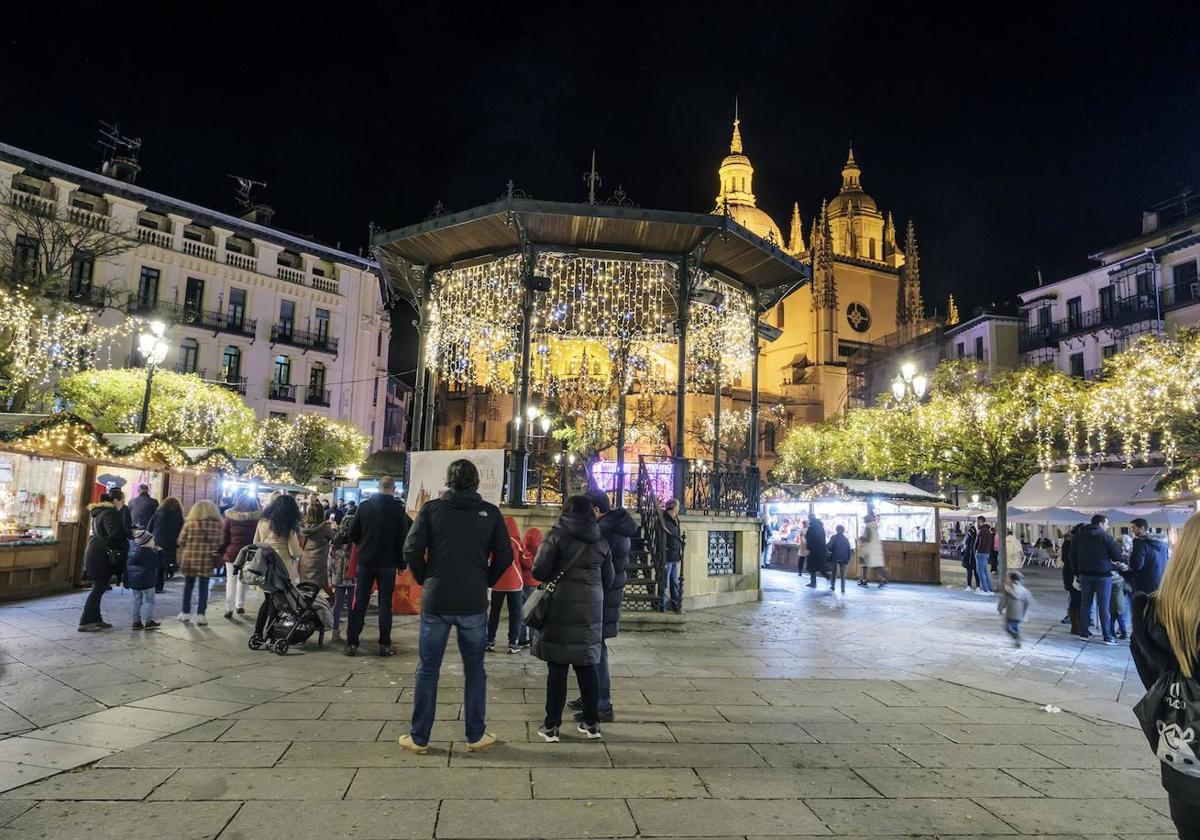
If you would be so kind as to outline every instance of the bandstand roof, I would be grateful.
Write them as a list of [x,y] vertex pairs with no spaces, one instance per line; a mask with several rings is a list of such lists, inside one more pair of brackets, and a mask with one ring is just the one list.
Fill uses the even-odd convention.
[[532,244],[566,249],[617,253],[660,259],[676,259],[707,242],[700,263],[701,267],[754,290],[785,290],[811,279],[810,268],[724,215],[652,210],[637,207],[545,201],[507,196],[493,203],[427,220],[421,223],[373,236],[372,245],[392,287],[402,296],[414,301],[419,295],[422,274],[413,267],[442,268],[488,255],[512,252],[520,247],[521,229]]

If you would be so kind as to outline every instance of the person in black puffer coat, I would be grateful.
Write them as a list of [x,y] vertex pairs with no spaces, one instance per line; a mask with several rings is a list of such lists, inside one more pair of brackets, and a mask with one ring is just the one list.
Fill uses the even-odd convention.
[[577,730],[591,739],[600,739],[598,701],[599,690],[597,668],[601,660],[603,645],[605,591],[612,585],[614,575],[610,548],[595,518],[592,501],[586,496],[575,495],[568,498],[562,515],[543,541],[533,567],[533,577],[555,587],[543,629],[534,630],[531,653],[548,664],[545,722],[537,733],[548,742],[557,742],[565,703],[568,666],[574,667],[582,699],[582,719]]
[[164,561],[158,572],[155,591],[159,593],[164,591],[165,576],[169,573],[173,574],[177,566],[178,538],[183,526],[184,520],[181,502],[176,497],[167,497],[150,518],[147,528],[152,533],[154,542],[161,553]]
[[816,578],[819,573],[823,578],[827,571],[828,550],[826,533],[822,522],[814,516],[810,519],[806,536],[806,545],[808,550],[807,569],[810,575],[810,582],[805,585],[809,588],[816,588]]
[[125,506],[123,491],[115,488],[101,496],[99,502],[89,506],[91,521],[91,532],[84,556],[84,578],[91,583],[92,589],[87,597],[78,628],[80,632],[91,632],[112,628],[111,624],[103,621],[100,609],[100,603],[112,577],[121,573],[128,550],[130,531],[126,528],[122,510]]

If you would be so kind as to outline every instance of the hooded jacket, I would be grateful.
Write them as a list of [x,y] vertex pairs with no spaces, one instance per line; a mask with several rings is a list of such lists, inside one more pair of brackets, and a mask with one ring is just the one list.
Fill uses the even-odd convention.
[[330,551],[330,544],[335,534],[333,526],[324,520],[318,524],[302,527],[301,542],[301,558],[299,562],[298,572],[299,582],[313,582],[324,589],[330,585],[329,565]]
[[[407,535],[403,549],[404,559],[417,583],[423,586],[421,611],[436,614],[458,615],[485,612],[488,607],[487,589],[498,581],[514,560],[512,544],[498,507],[484,501],[475,490],[448,490],[439,498],[428,501],[421,508]],[[361,518],[365,503],[354,519]]]
[[85,551],[84,562],[85,579],[92,582],[104,582],[119,572],[128,549],[129,533],[126,529],[122,515],[111,502],[100,502],[87,506],[91,517],[91,534]]
[[828,550],[830,562],[837,564],[847,564],[851,561],[852,549],[849,540],[844,533],[836,533],[830,539],[828,545]]
[[173,560],[177,552],[177,542],[184,520],[182,512],[174,509],[165,509],[160,507],[150,519],[148,528],[152,533],[155,544],[163,553],[167,557]]
[[625,508],[613,508],[599,519],[598,523],[601,534],[609,546],[613,573],[612,582],[606,586],[604,594],[604,638],[612,638],[618,635],[622,603],[633,536],[637,533],[638,525]]
[[1029,590],[1020,582],[1012,582],[1001,588],[998,600],[998,612],[1002,612],[1007,620],[1023,621],[1032,603],[1032,596]]
[[1121,574],[1135,592],[1152,593],[1158,589],[1168,561],[1169,551],[1166,541],[1159,534],[1143,534],[1134,539],[1128,562],[1129,568]]
[[543,629],[534,631],[530,653],[537,658],[550,663],[586,666],[599,664],[603,635],[605,590],[611,585],[614,578],[610,547],[593,515],[562,515],[546,536],[535,560],[533,573],[539,580],[552,581],[566,568],[565,574],[557,581]]
[[149,530],[150,520],[159,508],[159,502],[147,493],[143,494],[140,493],[127,504],[132,525],[138,528]]
[[[1133,630],[1131,638],[1131,653],[1140,678],[1146,688],[1150,688],[1164,672],[1177,671],[1178,667],[1166,630],[1157,617],[1152,596],[1144,592],[1135,592],[1132,598],[1132,610]],[[1162,785],[1170,795],[1196,806],[1200,806],[1200,781],[1180,772],[1160,761]],[[1200,662],[1192,662],[1192,674],[1200,674]]]
[[132,590],[142,590],[155,588],[157,581],[158,571],[166,565],[161,553],[153,547],[148,545],[139,545],[130,541],[127,561],[123,577],[125,587]]
[[223,533],[223,549],[222,554],[224,562],[233,564],[242,548],[253,543],[257,524],[261,517],[261,510],[239,511],[231,509],[224,514]]
[[393,495],[377,493],[360,504],[353,519],[349,534],[351,541],[358,545],[357,563],[362,569],[405,569],[403,550],[411,522],[402,502]]
[[1079,529],[1072,541],[1070,551],[1072,564],[1077,575],[1100,576],[1109,576],[1114,570],[1114,564],[1121,562],[1120,550],[1111,534],[1098,526],[1089,524]]
[[825,571],[828,557],[827,538],[823,523],[817,519],[812,519],[809,523],[805,538],[808,553],[805,567],[805,571],[816,573],[821,573]]

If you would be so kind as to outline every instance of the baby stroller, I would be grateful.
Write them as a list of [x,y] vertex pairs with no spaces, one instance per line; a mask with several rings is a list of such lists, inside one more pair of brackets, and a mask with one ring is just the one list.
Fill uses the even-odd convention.
[[264,594],[264,604],[255,631],[247,641],[251,650],[269,649],[280,655],[285,655],[291,645],[302,644],[309,639],[314,632],[318,632],[318,645],[323,646],[324,633],[332,627],[332,613],[327,599],[318,585],[306,582],[294,585],[284,560],[268,545],[252,544],[242,548],[235,561],[235,570],[243,583],[261,588]]

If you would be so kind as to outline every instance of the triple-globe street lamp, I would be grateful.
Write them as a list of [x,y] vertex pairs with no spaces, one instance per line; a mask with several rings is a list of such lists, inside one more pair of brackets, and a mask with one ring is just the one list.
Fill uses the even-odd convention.
[[138,349],[147,371],[146,383],[138,431],[143,434],[147,431],[149,406],[151,397],[151,388],[154,375],[157,368],[164,360],[170,347],[164,339],[165,325],[161,322],[155,321],[148,324],[148,328],[139,334],[138,341]]
[[918,373],[916,365],[911,362],[907,362],[902,365],[900,375],[894,378],[891,384],[892,394],[898,402],[910,395],[918,400],[922,399],[926,392],[928,384],[927,378],[923,373]]

